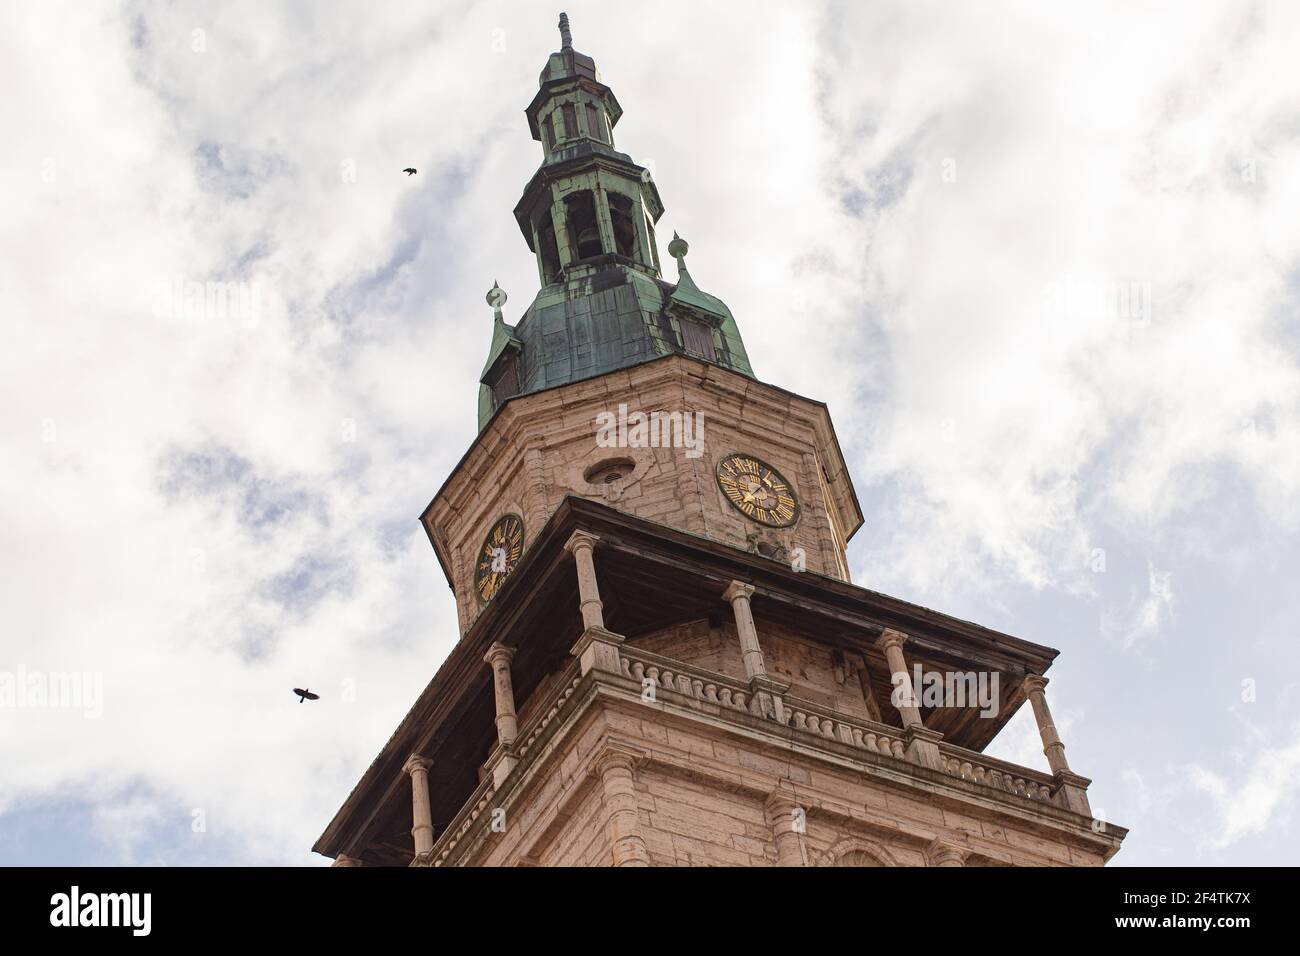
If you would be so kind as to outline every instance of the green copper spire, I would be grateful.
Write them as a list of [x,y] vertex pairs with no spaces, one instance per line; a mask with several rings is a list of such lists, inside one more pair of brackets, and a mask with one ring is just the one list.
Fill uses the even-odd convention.
[[539,91],[525,110],[531,133],[542,146],[543,161],[526,186],[513,212],[538,269],[541,290],[513,328],[505,324],[500,308],[506,296],[495,284],[488,297],[495,310],[489,356],[480,380],[479,425],[482,429],[501,404],[513,397],[596,376],[674,353],[685,353],[753,378],[753,373],[734,319],[723,301],[701,290],[685,267],[686,242],[675,236],[668,250],[678,262],[678,283],[663,279],[654,228],[665,209],[650,172],[614,147],[613,130],[624,113],[611,89],[603,82],[592,58],[574,49],[568,15],[559,15],[560,51],[551,54],[539,77]]

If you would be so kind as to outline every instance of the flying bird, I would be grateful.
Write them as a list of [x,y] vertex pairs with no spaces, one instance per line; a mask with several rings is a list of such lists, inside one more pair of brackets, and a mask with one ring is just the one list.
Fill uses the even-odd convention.
[[417,173],[416,169],[412,167],[408,167],[402,170],[405,173],[409,176]]
[[306,700],[309,699],[314,701],[319,699],[319,695],[310,691],[309,689],[304,689],[294,688],[292,692],[300,697],[300,704]]

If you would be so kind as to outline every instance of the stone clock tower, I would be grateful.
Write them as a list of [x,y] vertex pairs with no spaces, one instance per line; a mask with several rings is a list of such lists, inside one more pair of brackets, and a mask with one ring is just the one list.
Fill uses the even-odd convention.
[[[526,116],[543,158],[513,212],[538,268],[540,291],[511,325],[505,291],[492,286],[492,336],[480,383],[478,436],[420,517],[459,609],[460,640],[314,846],[341,865],[1100,865],[1118,850],[1125,830],[1092,817],[1085,778],[1070,770],[1043,692],[1054,650],[853,585],[845,549],[863,519],[826,406],[757,379],[731,311],[686,269],[687,242],[674,236],[675,282],[663,276],[654,228],[665,207],[649,173],[614,145],[622,108],[589,57],[575,50],[562,13],[560,50],[549,57]],[[982,750],[1027,700],[1044,742],[1045,769],[1028,769],[983,756]]]

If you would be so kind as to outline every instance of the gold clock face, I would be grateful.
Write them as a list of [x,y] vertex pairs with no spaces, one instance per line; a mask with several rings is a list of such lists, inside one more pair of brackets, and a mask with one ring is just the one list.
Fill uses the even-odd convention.
[[523,548],[523,526],[521,518],[514,514],[507,514],[497,521],[488,533],[478,554],[475,573],[475,588],[481,603],[486,603],[492,599],[517,563]]
[[758,459],[746,454],[732,454],[722,459],[717,466],[717,480],[721,489],[733,506],[752,520],[771,527],[788,527],[797,521],[799,514],[799,504],[794,490],[778,471]]

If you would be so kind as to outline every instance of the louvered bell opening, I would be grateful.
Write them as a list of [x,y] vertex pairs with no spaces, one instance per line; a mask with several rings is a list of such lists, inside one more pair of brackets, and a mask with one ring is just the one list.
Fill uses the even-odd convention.
[[686,319],[680,319],[684,350],[689,354],[712,362],[717,360],[711,329],[701,323]]

